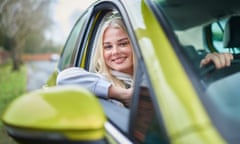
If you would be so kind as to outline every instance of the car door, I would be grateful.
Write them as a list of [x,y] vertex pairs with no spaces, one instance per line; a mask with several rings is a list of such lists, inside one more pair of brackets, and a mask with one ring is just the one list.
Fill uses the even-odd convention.
[[[153,89],[149,88],[151,86],[149,82],[147,86],[137,85],[134,86],[133,99],[133,103],[130,108],[120,107],[104,99],[99,99],[102,106],[109,121],[105,125],[106,133],[106,137],[109,142],[126,143],[136,143],[134,142],[146,143],[151,141],[153,136],[160,142],[168,143],[166,142],[168,141],[165,130],[164,125],[161,118],[157,104],[153,105],[154,97],[149,94],[153,93]],[[99,2],[93,7],[93,11],[90,17],[92,18],[93,24],[89,26],[89,32],[86,36],[89,42],[84,50],[82,49],[84,59],[79,60],[77,65],[84,68],[89,71],[93,70],[92,69],[91,65],[94,51],[96,46],[98,34],[99,30],[104,19],[110,13],[116,13],[121,16],[127,29],[129,36],[130,40],[133,45],[135,52],[139,53],[138,42],[135,37],[133,26],[129,21],[129,16],[126,10],[127,8],[123,8],[123,4],[119,1],[109,1],[107,2]],[[141,56],[136,60],[139,64],[136,68],[137,70],[136,83],[142,83],[142,75],[147,74],[146,68],[141,60]],[[154,127],[158,127],[157,131],[151,129]],[[139,125],[144,125],[143,128]],[[160,134],[162,137],[157,136]],[[147,102],[147,105],[143,104]],[[147,120],[144,118],[149,118]]]
[[[156,117],[160,115],[157,104],[155,104],[156,107],[153,106],[153,96],[150,96],[150,90],[153,94],[153,89],[146,88],[141,85],[135,85],[134,88],[133,100],[133,104],[130,108],[120,107],[108,101],[103,99],[98,99],[102,105],[108,120],[105,126],[106,130],[106,137],[109,141],[113,141],[119,143],[131,143],[135,141],[141,142],[145,142],[150,138],[144,139],[145,135],[152,135],[147,133],[153,127],[152,122],[155,121],[154,125],[157,125],[162,136],[158,141],[167,142],[164,126],[162,122],[161,117]],[[76,62],[74,66],[81,67],[89,71],[93,71],[91,65],[97,42],[97,38],[99,35],[99,29],[100,29],[105,17],[106,17],[111,13],[116,13],[121,16],[127,29],[129,36],[131,42],[133,46],[136,53],[140,54],[138,43],[135,36],[135,31],[133,30],[134,24],[130,23],[129,16],[134,13],[128,13],[128,9],[133,5],[137,6],[136,10],[136,14],[143,14],[139,12],[141,4],[140,1],[126,1],[126,3],[123,1],[99,1],[92,7],[92,11],[89,17],[91,18],[88,25],[85,27],[86,31],[85,37],[86,41],[84,48],[79,48],[78,53],[76,56]],[[139,64],[136,68],[137,70],[136,83],[141,83],[143,73],[147,74],[146,68],[141,58],[142,56],[138,55],[136,59]],[[146,96],[148,98],[147,102],[148,102],[150,112],[149,114],[146,110],[142,110],[142,103],[146,103],[141,99],[145,99]],[[144,132],[138,129],[139,123],[140,125],[144,122],[145,128]],[[142,119],[142,113],[147,114],[143,117],[149,117],[150,119],[146,121]],[[137,136],[137,132],[138,133],[143,136]],[[147,87],[151,87],[149,82]],[[136,23],[139,20],[135,20]]]

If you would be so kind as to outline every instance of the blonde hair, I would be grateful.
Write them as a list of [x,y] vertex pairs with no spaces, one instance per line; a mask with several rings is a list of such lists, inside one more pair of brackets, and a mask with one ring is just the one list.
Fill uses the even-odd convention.
[[[118,79],[114,76],[111,74],[111,70],[109,68],[106,64],[104,60],[103,53],[103,35],[107,28],[111,27],[120,29],[127,33],[125,26],[123,23],[122,19],[119,17],[114,17],[116,18],[111,18],[111,19],[105,22],[101,29],[99,34],[99,38],[97,42],[98,45],[97,46],[94,56],[94,71],[103,75],[110,81],[113,85],[118,86],[125,88],[125,86],[124,82]],[[135,74],[135,55],[133,54],[133,74]],[[132,54],[134,52],[132,49]],[[132,44],[131,47],[132,48]]]

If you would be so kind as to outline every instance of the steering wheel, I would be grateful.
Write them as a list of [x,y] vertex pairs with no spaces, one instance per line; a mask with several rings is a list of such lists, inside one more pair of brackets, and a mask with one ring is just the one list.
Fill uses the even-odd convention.
[[216,70],[215,64],[212,62],[208,63],[208,64],[203,66],[201,69],[200,76],[203,76]]
[[222,78],[226,76],[240,71],[240,59],[234,59],[231,61],[231,65],[229,67],[225,67],[220,69],[216,69],[216,68],[213,62],[210,63],[202,67],[200,72],[200,76],[204,79],[208,81],[214,81],[220,78]]

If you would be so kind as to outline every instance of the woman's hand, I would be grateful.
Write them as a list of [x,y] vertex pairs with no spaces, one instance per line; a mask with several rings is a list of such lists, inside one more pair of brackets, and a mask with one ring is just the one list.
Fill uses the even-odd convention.
[[200,67],[204,67],[202,66],[209,64],[207,63],[213,62],[217,70],[218,69],[219,69],[230,66],[231,62],[233,59],[233,55],[230,53],[210,53],[208,54],[207,54],[205,58],[201,60],[200,65]]
[[129,107],[131,103],[132,95],[132,93],[133,89],[131,88],[127,89],[119,87],[113,86],[114,85],[110,86],[108,96],[110,98],[115,99],[121,102],[127,107]]

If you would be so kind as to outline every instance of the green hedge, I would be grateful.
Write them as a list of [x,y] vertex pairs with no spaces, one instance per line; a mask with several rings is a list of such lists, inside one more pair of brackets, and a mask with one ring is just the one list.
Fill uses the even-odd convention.
[[[0,65],[0,116],[2,117],[3,112],[4,110],[11,101],[15,98],[25,93],[26,89],[27,76],[26,67],[24,66],[21,67],[20,71],[15,72],[10,69],[12,68],[10,64],[3,64],[5,65]],[[15,144],[15,142],[8,137],[4,130],[2,126],[2,122],[0,122],[0,143],[9,144]]]

